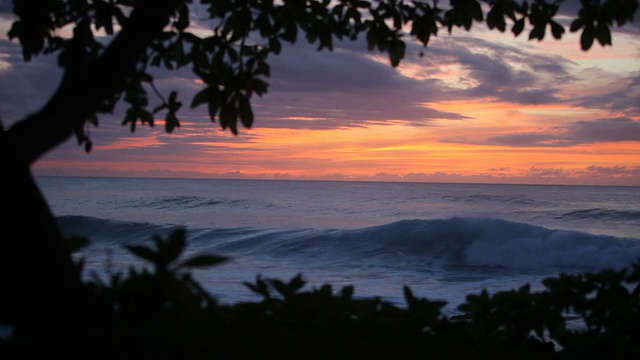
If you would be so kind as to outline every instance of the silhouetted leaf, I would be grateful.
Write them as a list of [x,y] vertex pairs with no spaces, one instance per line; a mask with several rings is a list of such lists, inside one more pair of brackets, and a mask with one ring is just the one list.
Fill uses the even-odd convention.
[[292,294],[293,296],[293,291],[282,281],[278,279],[270,279],[269,282],[275,289],[278,293],[283,296],[284,299],[288,299]]
[[229,104],[224,104],[220,109],[219,117],[221,125],[223,129],[230,128],[230,129],[234,135],[238,135],[237,126],[237,109],[233,106]]
[[552,34],[555,39],[561,39],[562,35],[564,34],[565,30],[561,25],[553,21],[550,22]]
[[326,297],[331,297],[333,294],[332,286],[329,284],[323,284],[318,291],[321,294]]
[[86,138],[82,141],[84,141],[84,149],[86,153],[90,153],[92,149],[92,141],[87,138]]
[[291,279],[287,286],[288,286],[293,293],[297,292],[305,286],[307,282],[303,278],[302,274],[298,274],[293,278]]
[[189,25],[189,9],[186,3],[183,3],[178,6],[178,20],[174,22],[174,26],[180,31],[182,31],[186,29]]
[[270,299],[271,297],[271,293],[267,284],[264,280],[262,280],[261,276],[258,275],[254,284],[247,282],[243,282],[244,285],[251,290],[256,293],[262,296],[266,299]]
[[259,95],[262,95],[266,93],[268,88],[268,84],[265,82],[259,79],[253,78],[255,79],[251,79],[250,84],[251,85],[249,85],[253,92]]
[[571,32],[575,32],[577,31],[584,26],[584,21],[580,18],[578,18],[573,21],[570,26],[570,30]]
[[157,254],[152,250],[148,247],[139,245],[124,245],[126,246],[124,247],[137,256],[143,259],[148,260],[152,262],[155,262],[157,258]]
[[254,116],[252,111],[251,106],[246,96],[238,95],[238,110],[240,119],[242,123],[246,128],[250,128],[253,124]]
[[405,299],[406,302],[410,309],[412,307],[416,300],[411,290],[408,286],[403,286],[403,290]]
[[582,33],[580,43],[581,41],[581,47],[583,51],[589,50],[593,43],[596,33],[595,35],[595,30],[592,25],[587,25],[584,29]]
[[390,44],[389,53],[391,64],[394,67],[398,66],[401,60],[405,54],[405,50],[406,46],[403,41],[397,39],[393,39]]
[[298,29],[295,23],[296,22],[290,22],[284,26],[284,30],[285,31],[280,34],[280,38],[291,43],[295,42],[297,38]]
[[489,28],[490,29],[497,28],[499,31],[504,32],[506,27],[506,23],[502,11],[502,7],[494,6],[487,14],[486,22]]
[[165,131],[168,133],[172,133],[175,127],[180,127],[180,124],[178,119],[173,111],[169,111],[165,119]]
[[209,116],[211,120],[211,121],[215,121],[215,118],[219,109],[219,104],[215,101],[209,101],[207,105]]
[[155,125],[154,124],[154,119],[151,113],[144,109],[140,108],[138,109],[137,110],[137,116],[141,121],[143,124],[145,123],[151,126]]
[[276,38],[271,38],[269,41],[269,46],[273,52],[274,54],[278,55],[281,51],[281,45],[280,41]]
[[351,300],[353,296],[355,290],[354,286],[350,285],[348,286],[344,286],[342,289],[341,294],[341,298],[344,300]]
[[597,39],[599,43],[603,46],[607,45],[611,45],[611,33],[609,27],[604,23],[599,23],[597,29]]
[[158,251],[159,259],[163,261],[165,264],[169,264],[177,259],[181,254],[185,247],[186,243],[186,229],[175,229],[169,236],[167,240],[163,249]]
[[544,24],[539,26],[534,26],[529,35],[529,39],[532,40],[532,39],[543,40],[543,39],[545,35],[545,28]]
[[153,76],[147,73],[143,72],[142,72],[138,74],[139,81],[142,82],[152,83],[154,78],[153,77]]
[[517,36],[523,31],[525,23],[525,19],[523,17],[515,22],[512,28],[512,32],[513,32],[515,36]]

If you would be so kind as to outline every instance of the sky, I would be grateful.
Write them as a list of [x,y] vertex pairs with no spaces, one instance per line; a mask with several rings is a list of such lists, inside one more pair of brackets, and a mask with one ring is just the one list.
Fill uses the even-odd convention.
[[[210,122],[205,108],[189,109],[190,98],[202,87],[188,71],[155,73],[157,88],[167,93],[175,89],[184,105],[178,115],[182,125],[171,134],[165,133],[161,117],[153,128],[138,126],[134,134],[121,123],[123,112],[100,116],[100,126],[89,129],[94,149],[87,155],[74,138],[45,156],[32,167],[36,175],[111,176],[204,178],[399,181],[611,185],[640,185],[640,27],[637,23],[613,32],[613,46],[603,48],[597,43],[587,52],[580,50],[579,34],[569,34],[558,42],[549,35],[541,42],[527,40],[527,27],[520,37],[476,27],[470,32],[455,29],[451,35],[442,30],[426,49],[408,38],[405,60],[395,69],[384,54],[367,51],[363,41],[337,43],[333,52],[321,51],[303,41],[284,47],[280,55],[270,57],[271,71],[268,94],[252,98],[255,120],[252,129],[241,128],[238,137]],[[0,116],[6,128],[43,106],[58,86],[61,74],[54,57],[41,57],[24,64],[17,44],[6,37],[11,22],[10,9],[2,0],[0,12]]]

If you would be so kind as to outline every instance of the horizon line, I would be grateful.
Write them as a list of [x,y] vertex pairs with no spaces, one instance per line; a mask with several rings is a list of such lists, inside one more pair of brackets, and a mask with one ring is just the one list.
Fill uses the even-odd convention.
[[120,179],[142,179],[173,180],[214,180],[237,181],[289,181],[312,182],[330,182],[373,183],[393,183],[416,184],[436,184],[459,185],[497,185],[520,186],[557,186],[580,187],[623,187],[638,188],[640,185],[608,184],[587,184],[565,183],[558,183],[494,182],[475,182],[471,181],[467,182],[427,181],[398,180],[350,179],[337,179],[305,178],[301,177],[297,178],[285,178],[245,177],[195,177],[173,176],[147,176],[125,175],[76,175],[44,174],[33,174],[35,178],[50,177],[73,178],[97,178]]

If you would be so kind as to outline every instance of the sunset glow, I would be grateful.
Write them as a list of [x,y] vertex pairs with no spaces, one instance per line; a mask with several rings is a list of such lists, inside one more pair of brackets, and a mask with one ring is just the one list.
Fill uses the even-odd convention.
[[[161,118],[153,128],[138,126],[135,133],[119,125],[122,113],[102,116],[100,127],[90,129],[95,149],[88,155],[72,141],[35,164],[34,173],[44,175],[305,179],[586,184],[640,185],[640,38],[636,27],[631,26],[623,32],[614,32],[614,46],[603,48],[597,44],[588,52],[580,51],[578,34],[570,34],[560,41],[549,39],[539,42],[481,29],[470,33],[459,31],[437,37],[427,49],[409,42],[406,57],[397,69],[390,67],[387,56],[366,52],[363,42],[339,43],[333,53],[316,51],[314,47],[301,43],[284,48],[281,56],[269,58],[272,66],[269,92],[262,98],[252,98],[255,121],[253,129],[240,129],[240,136],[233,136],[208,119],[205,108],[188,109],[189,100],[203,85],[186,74],[157,73],[157,88],[166,93],[177,89],[185,106],[178,115],[183,123],[171,134],[165,134]],[[21,62],[18,45],[1,39],[0,58],[0,80],[21,85],[10,90],[3,86],[0,112],[5,125],[19,120],[44,104],[61,77],[53,58],[41,58],[27,65]]]

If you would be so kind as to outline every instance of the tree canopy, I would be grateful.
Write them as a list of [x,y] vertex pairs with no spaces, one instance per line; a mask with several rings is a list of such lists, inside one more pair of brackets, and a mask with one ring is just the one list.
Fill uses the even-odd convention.
[[[302,38],[322,50],[332,50],[335,40],[366,38],[368,50],[386,53],[392,66],[397,66],[405,55],[407,41],[416,41],[427,47],[431,39],[443,31],[451,32],[459,28],[470,30],[474,24],[485,23],[488,28],[519,35],[527,31],[530,40],[543,40],[546,36],[561,39],[567,30],[580,33],[580,47],[589,50],[596,41],[602,46],[611,45],[611,28],[631,22],[638,6],[638,0],[581,0],[580,7],[570,23],[560,17],[559,10],[563,0],[536,0],[531,2],[511,0],[452,0],[443,6],[438,1],[388,1],[326,0],[288,1],[258,0],[203,0],[199,2],[188,0],[15,0],[13,9],[17,17],[8,36],[21,42],[23,57],[27,61],[41,54],[58,53],[58,64],[66,70],[58,91],[42,110],[14,126],[7,135],[29,164],[74,133],[89,152],[92,144],[85,130],[85,122],[98,124],[97,114],[112,112],[119,101],[125,102],[127,108],[122,121],[134,131],[138,123],[152,125],[156,114],[164,119],[167,133],[179,126],[178,112],[185,100],[192,107],[205,107],[212,121],[218,121],[221,127],[237,135],[239,126],[251,127],[255,118],[250,103],[253,95],[262,96],[267,92],[270,73],[269,56],[280,54],[283,43],[294,43]],[[155,87],[150,68],[172,69],[189,68],[204,87],[191,99],[179,99],[178,93],[161,94]],[[204,15],[210,27],[206,30],[194,25],[192,18]],[[160,106],[151,107],[150,96],[158,96]]]

